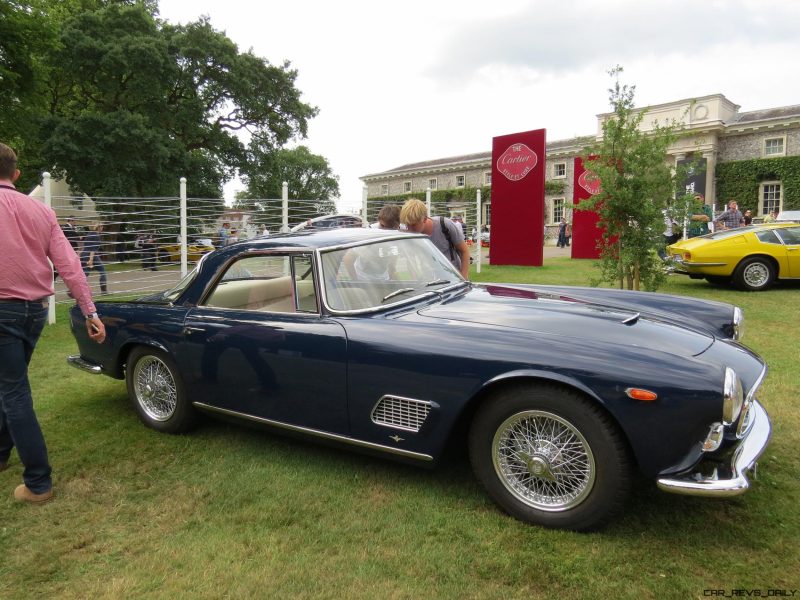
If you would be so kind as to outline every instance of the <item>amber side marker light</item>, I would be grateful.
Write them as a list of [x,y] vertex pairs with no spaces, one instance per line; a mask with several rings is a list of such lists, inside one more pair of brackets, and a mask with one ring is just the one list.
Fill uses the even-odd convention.
[[683,255],[683,259],[689,261],[687,260],[691,260],[692,256],[690,252],[684,252]]
[[635,388],[629,388],[624,391],[627,396],[633,399],[641,401],[653,401],[657,399],[657,394],[651,391],[643,389]]

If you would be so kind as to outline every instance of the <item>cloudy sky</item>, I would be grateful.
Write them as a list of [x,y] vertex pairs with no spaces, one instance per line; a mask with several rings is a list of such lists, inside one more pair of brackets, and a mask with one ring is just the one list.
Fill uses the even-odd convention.
[[[624,69],[621,82],[635,85],[637,107],[721,92],[745,111],[800,103],[800,34],[800,2],[771,0],[672,0],[666,3],[640,0],[502,0],[406,0],[390,3],[377,0],[295,0],[288,2],[233,0],[161,0],[161,17],[182,24],[206,15],[243,50],[249,50],[277,65],[287,58],[299,72],[297,83],[305,101],[319,107],[321,113],[311,122],[305,146],[327,158],[340,180],[341,208],[361,206],[361,176],[412,162],[491,150],[492,136],[545,127],[548,141],[595,133],[597,114],[608,111],[608,69],[619,63]],[[225,188],[230,198],[240,183]]]

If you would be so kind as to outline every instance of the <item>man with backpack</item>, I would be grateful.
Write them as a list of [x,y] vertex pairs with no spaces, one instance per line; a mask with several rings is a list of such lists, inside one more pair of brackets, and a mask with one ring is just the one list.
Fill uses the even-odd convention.
[[408,199],[400,211],[400,220],[406,227],[408,231],[428,235],[434,244],[451,262],[460,272],[465,279],[469,279],[470,254],[461,227],[446,217],[429,217],[425,203],[417,199]]

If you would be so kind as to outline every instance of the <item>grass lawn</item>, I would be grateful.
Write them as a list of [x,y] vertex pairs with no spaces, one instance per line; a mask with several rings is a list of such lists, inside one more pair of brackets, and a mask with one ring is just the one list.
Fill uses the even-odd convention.
[[[624,516],[599,533],[579,534],[527,526],[503,514],[475,482],[465,457],[454,457],[432,472],[210,420],[188,436],[163,435],[142,426],[129,406],[123,382],[84,374],[67,366],[63,357],[77,349],[66,326],[66,307],[59,307],[59,324],[46,328],[30,369],[34,396],[53,464],[57,499],[44,507],[16,506],[10,492],[22,479],[17,455],[0,477],[0,548],[0,598],[56,597],[329,598],[708,598],[707,590],[800,589],[800,457],[800,418],[796,403],[800,395],[800,328],[797,320],[800,285],[781,286],[762,293],[743,293],[672,275],[662,292],[723,300],[741,305],[746,317],[745,343],[765,357],[771,369],[759,396],[773,420],[773,440],[760,462],[759,477],[748,494],[731,500],[706,500],[665,494],[641,480]],[[557,258],[538,268],[484,266],[476,280],[585,285],[595,273],[591,262]]]

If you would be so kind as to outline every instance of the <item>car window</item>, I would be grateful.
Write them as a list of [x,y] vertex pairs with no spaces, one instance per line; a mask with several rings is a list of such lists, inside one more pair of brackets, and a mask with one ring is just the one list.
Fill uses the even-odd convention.
[[771,230],[759,231],[755,234],[761,242],[771,244],[780,244],[782,243],[776,234],[775,231],[770,229]]
[[789,227],[791,228],[780,229],[776,231],[780,237],[781,237],[785,244],[792,245],[800,244],[800,227]]
[[338,311],[349,311],[373,309],[412,299],[464,281],[449,261],[427,238],[417,237],[402,239],[379,240],[343,249],[322,252],[322,266],[326,302],[331,309]]
[[317,313],[317,295],[313,277],[312,258],[308,253],[294,255],[265,255],[247,256],[228,265],[224,273],[208,296],[204,304],[211,307],[286,313],[303,312]]

